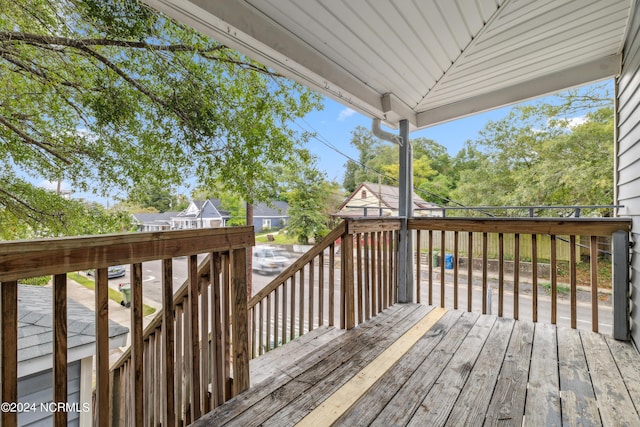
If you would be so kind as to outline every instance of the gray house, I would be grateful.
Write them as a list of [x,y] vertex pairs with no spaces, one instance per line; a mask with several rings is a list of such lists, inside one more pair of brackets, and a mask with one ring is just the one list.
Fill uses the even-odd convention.
[[[18,413],[18,426],[51,426],[53,422],[53,412],[41,408],[40,403],[45,405],[53,399],[52,312],[52,289],[47,287],[19,285],[18,297],[18,402],[34,405],[34,410]],[[75,426],[91,425],[92,421],[93,361],[96,337],[94,312],[72,300],[67,301],[68,378],[68,402],[79,411],[68,413],[68,425]],[[125,346],[128,329],[114,322],[110,322],[109,329],[110,348]]]
[[[226,226],[231,214],[222,207],[220,199],[209,199],[202,201],[191,201],[188,207],[180,212],[149,213],[133,214],[133,221],[139,231],[157,231],[198,228],[214,228]],[[256,232],[284,227],[288,219],[288,203],[281,201],[273,201],[271,207],[264,203],[254,204],[254,225]]]

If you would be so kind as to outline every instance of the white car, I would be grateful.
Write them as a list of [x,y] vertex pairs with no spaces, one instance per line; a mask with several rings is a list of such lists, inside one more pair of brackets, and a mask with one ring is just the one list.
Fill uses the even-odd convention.
[[252,266],[253,271],[263,274],[279,274],[284,270],[289,260],[285,257],[279,254],[280,250],[269,246],[258,246],[253,249]]

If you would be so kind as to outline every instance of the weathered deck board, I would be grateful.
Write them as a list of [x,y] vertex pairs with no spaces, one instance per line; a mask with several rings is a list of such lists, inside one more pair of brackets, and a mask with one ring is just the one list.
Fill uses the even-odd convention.
[[510,319],[498,318],[493,326],[481,352],[472,368],[467,380],[446,422],[449,426],[470,425],[484,419],[490,402],[511,333],[514,321]]
[[[640,425],[637,411],[632,402],[620,373],[616,368],[615,362],[603,335],[586,331],[580,334],[584,345],[586,359],[591,375],[595,395],[599,403],[600,414],[603,424],[621,426]],[[639,367],[636,362],[635,367]]]
[[[538,324],[452,310],[446,313],[433,325],[417,329],[430,310],[424,306],[410,304],[394,306],[350,331],[318,330],[300,339],[299,343],[287,345],[251,363],[274,375],[206,415],[194,425],[236,426],[267,425],[288,426],[330,407],[331,419],[314,419],[313,426],[464,425],[640,425],[638,412],[640,396],[640,356],[630,344],[618,342],[598,334],[558,328],[554,325]],[[385,364],[382,373],[376,366],[392,348],[403,348]],[[415,344],[399,346],[411,333]],[[304,352],[288,358],[289,352]]]
[[[478,315],[464,313],[468,317],[472,317],[473,321],[466,324],[460,321],[461,312],[449,311],[433,329],[428,333],[406,354],[402,360],[386,373],[374,387],[338,419],[337,424],[355,426],[369,426],[384,408],[399,392],[415,371],[415,367],[423,364],[426,359],[437,347],[442,354],[439,345],[445,335],[463,338],[473,324]],[[424,384],[426,382],[424,377],[416,379]],[[458,330],[450,330],[455,326]]]
[[521,426],[524,412],[531,353],[533,342],[534,323],[525,321],[519,321],[515,323],[499,376],[487,414],[484,426],[512,425]]
[[594,426],[601,425],[597,404],[579,332],[576,330],[559,328],[557,332],[558,342],[563,344],[558,346],[560,385],[561,389],[560,394],[561,399],[563,424],[568,425]]
[[531,426],[561,426],[561,412],[558,371],[556,329],[553,325],[536,323],[535,329],[529,377],[529,386],[525,409],[524,425]]

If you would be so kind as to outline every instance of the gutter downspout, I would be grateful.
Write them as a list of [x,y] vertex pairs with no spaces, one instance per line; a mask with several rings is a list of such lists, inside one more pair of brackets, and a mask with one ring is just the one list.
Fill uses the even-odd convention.
[[398,285],[398,302],[403,303],[413,302],[413,271],[412,260],[413,242],[412,235],[408,228],[408,220],[413,214],[413,202],[412,198],[413,188],[412,151],[409,139],[409,122],[405,119],[400,121],[399,135],[383,131],[380,127],[380,119],[374,118],[372,122],[372,133],[379,138],[399,145],[399,216],[401,220],[401,229],[398,236],[398,261],[397,265]]

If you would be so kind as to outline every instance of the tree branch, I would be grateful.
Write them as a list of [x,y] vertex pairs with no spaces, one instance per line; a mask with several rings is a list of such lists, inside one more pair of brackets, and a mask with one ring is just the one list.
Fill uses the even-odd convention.
[[54,150],[47,147],[42,143],[34,139],[30,136],[17,127],[7,120],[4,117],[0,116],[0,124],[2,124],[16,134],[26,142],[32,145],[34,145],[42,149],[63,162],[69,166],[72,162],[64,157]]
[[28,33],[0,31],[0,41],[8,42],[17,41],[40,45],[52,45],[65,46],[80,49],[84,47],[101,46],[111,46],[160,51],[177,52],[210,52],[227,49],[225,45],[216,45],[200,50],[190,45],[182,44],[172,44],[166,45],[150,43],[139,41],[118,40],[105,38],[95,38],[77,39],[65,37],[44,35]]

